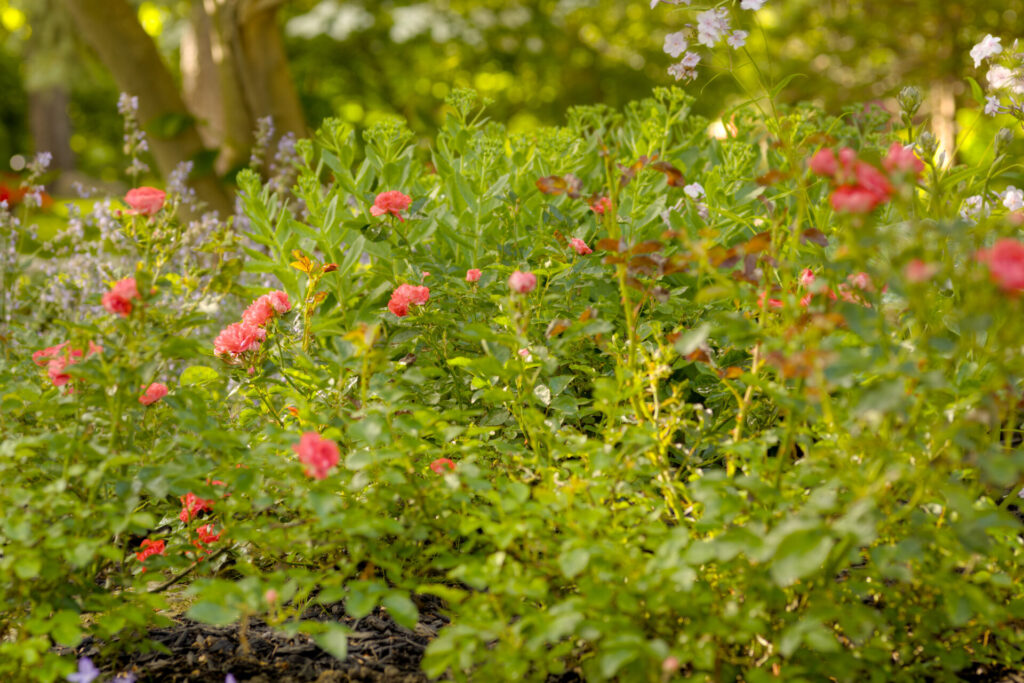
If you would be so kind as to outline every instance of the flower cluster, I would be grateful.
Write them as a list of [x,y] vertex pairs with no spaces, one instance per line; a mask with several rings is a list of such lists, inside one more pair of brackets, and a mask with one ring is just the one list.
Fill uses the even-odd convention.
[[130,277],[118,281],[102,296],[102,305],[108,312],[125,317],[129,316],[133,308],[132,301],[140,298],[140,296],[135,279]]
[[987,265],[992,279],[1006,292],[1015,295],[1024,289],[1024,244],[1013,239],[1005,238],[996,242],[991,248],[979,251],[976,257],[979,261]]
[[[406,284],[402,284],[395,289],[391,296],[388,306],[388,310],[398,317],[405,317],[409,312],[410,305],[422,305],[426,304],[430,296],[430,291],[428,287],[424,286],[417,286]],[[476,281],[469,279],[469,273],[467,273],[467,281]]]
[[241,354],[257,350],[266,336],[265,325],[273,318],[291,310],[291,304],[287,294],[280,290],[275,290],[256,299],[245,311],[240,322],[231,324],[221,331],[214,342],[214,350],[217,355],[226,356],[231,360],[236,360]]
[[376,197],[374,203],[370,210],[371,215],[375,216],[380,216],[386,214],[392,215],[404,222],[401,212],[407,209],[410,205],[412,200],[411,197],[399,191],[388,191],[380,193]]
[[[970,56],[973,60],[975,68],[981,68],[985,62],[992,61],[985,76],[989,89],[984,110],[985,114],[992,116],[1002,113],[1012,114],[1019,119],[1024,119],[1024,52],[1018,51],[1018,41],[1014,41],[1008,49],[1004,49],[1000,38],[989,34],[970,49]],[[1001,62],[995,58],[1003,56]]]
[[307,475],[321,480],[327,477],[331,469],[337,465],[340,456],[338,447],[333,441],[325,439],[315,432],[305,432],[298,443],[292,447],[298,455],[299,461],[306,466],[305,470]]
[[[165,540],[158,540],[144,539],[140,545],[140,550],[136,552],[136,557],[139,562],[145,562],[145,560],[154,555],[164,555],[165,551]],[[143,567],[142,571],[145,572],[147,568]]]
[[834,186],[830,199],[833,209],[839,212],[861,214],[870,212],[890,199],[894,190],[893,184],[908,175],[916,179],[925,166],[911,149],[894,142],[883,162],[884,173],[867,162],[858,159],[855,151],[849,148],[841,148],[837,154],[835,150],[827,148],[820,149],[810,160],[809,166],[812,172],[832,179]]
[[69,341],[34,352],[32,356],[33,361],[38,367],[47,367],[47,373],[53,385],[58,387],[63,386],[72,379],[66,372],[67,367],[75,364],[86,358],[103,351],[103,347],[90,341],[85,351],[69,347]]
[[[695,39],[698,44],[713,49],[723,41],[730,47],[737,50],[745,46],[749,33],[743,30],[732,30],[729,12],[725,7],[716,7],[699,12],[696,16],[696,27],[689,27],[684,30],[667,34],[664,40],[663,51],[675,59],[683,55],[681,60],[668,68],[668,73],[678,81],[693,81],[697,76],[697,67],[702,59],[698,53],[689,50],[691,40]],[[739,7],[743,10],[757,11],[762,8],[767,0],[742,0]],[[659,0],[655,0],[650,4],[652,9],[659,4]],[[677,0],[666,4],[679,4]],[[683,0],[689,6],[690,0]]]
[[197,517],[200,512],[207,511],[212,511],[212,506],[215,501],[198,498],[192,491],[179,498],[182,505],[182,509],[179,514],[180,521],[187,524],[190,520]]

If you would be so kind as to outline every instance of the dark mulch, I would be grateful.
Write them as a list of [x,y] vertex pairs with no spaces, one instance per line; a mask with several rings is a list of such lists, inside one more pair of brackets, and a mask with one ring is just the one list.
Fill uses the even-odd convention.
[[420,683],[428,680],[419,668],[425,648],[449,620],[439,612],[439,605],[427,599],[420,604],[420,620],[414,631],[398,625],[381,607],[359,621],[346,616],[341,604],[310,608],[302,618],[339,622],[350,629],[347,660],[340,661],[317,646],[309,635],[301,634],[289,637],[258,619],[251,620],[246,633],[249,648],[247,653],[239,640],[239,624],[220,627],[204,625],[186,618],[179,618],[173,627],[150,630],[149,639],[166,647],[170,652],[129,652],[101,655],[100,644],[89,637],[69,655],[90,657],[107,676],[129,671],[135,674],[139,683],[224,682],[226,674],[231,673],[239,683],[332,683],[359,682]]

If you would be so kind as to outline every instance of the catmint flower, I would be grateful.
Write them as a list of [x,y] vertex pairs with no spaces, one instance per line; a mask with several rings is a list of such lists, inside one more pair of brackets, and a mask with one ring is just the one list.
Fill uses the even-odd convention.
[[705,194],[704,188],[698,183],[694,182],[685,186],[683,190],[686,195],[693,199],[697,199]]
[[988,204],[981,195],[975,195],[965,199],[960,212],[960,216],[967,221],[974,222],[980,218],[988,217],[989,212],[989,208]]
[[1003,204],[1009,211],[1015,211],[1024,208],[1024,191],[1013,186],[1009,186],[1000,196]]
[[710,48],[714,47],[729,30],[729,16],[727,10],[723,8],[716,8],[697,13],[697,24],[698,42]]
[[996,96],[990,95],[986,97],[986,104],[984,108],[984,113],[989,116],[992,117],[996,116],[1000,111],[1000,99]]
[[683,31],[671,33],[666,35],[664,40],[663,51],[676,59],[681,54],[686,51],[688,44]]
[[70,683],[91,683],[98,677],[100,673],[99,669],[95,666],[91,659],[87,657],[83,657],[78,662],[78,672],[67,675],[66,678]]
[[727,39],[727,44],[734,49],[739,49],[745,45],[748,35],[748,31],[734,30]]
[[975,68],[979,67],[983,61],[1001,52],[1002,51],[1001,38],[995,37],[988,33],[985,38],[974,46],[970,51],[970,55],[973,59]]

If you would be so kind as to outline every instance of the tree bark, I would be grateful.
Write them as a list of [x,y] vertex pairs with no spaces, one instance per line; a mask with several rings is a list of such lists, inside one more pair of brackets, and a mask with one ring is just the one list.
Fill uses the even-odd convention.
[[200,130],[207,145],[221,149],[217,167],[225,171],[243,162],[252,145],[252,134],[259,118],[272,117],[277,136],[290,132],[300,137],[307,134],[305,119],[291,75],[277,17],[280,0],[193,0],[192,19],[180,52],[186,102],[201,120]]
[[28,115],[34,150],[39,151],[49,151],[52,155],[51,169],[63,171],[74,170],[75,160],[70,146],[71,132],[71,124],[68,112],[69,95],[66,88],[55,86],[28,92]]
[[[161,58],[153,41],[141,26],[133,9],[127,0],[62,0],[81,35],[95,51],[122,91],[138,97],[140,118],[144,124],[167,114],[191,116],[183,101],[173,77]],[[149,135],[150,148],[160,171],[165,177],[181,162],[192,159],[205,149],[195,125],[190,123],[174,137],[166,138]],[[192,183],[199,197],[211,208],[228,215],[232,210],[232,203],[227,192],[214,175],[206,175],[193,179]]]

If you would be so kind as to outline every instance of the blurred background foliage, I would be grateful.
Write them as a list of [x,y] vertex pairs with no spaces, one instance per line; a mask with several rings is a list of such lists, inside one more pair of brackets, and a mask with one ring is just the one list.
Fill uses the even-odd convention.
[[[649,0],[277,0],[208,0],[243,20],[253,6],[271,7],[305,122],[312,129],[326,116],[339,116],[360,128],[386,113],[406,116],[413,130],[427,137],[442,120],[444,96],[454,88],[471,87],[493,101],[488,113],[515,131],[562,122],[567,106],[599,102],[617,107],[671,81],[665,70],[673,61],[661,51],[664,35],[693,21],[693,7],[663,5],[651,10]],[[982,78],[967,55],[970,47],[987,33],[1003,36],[1006,43],[1024,19],[1024,0],[976,0],[953,2],[934,0],[771,0],[759,13],[735,12],[751,31],[748,52],[768,79],[799,73],[781,92],[782,102],[810,100],[835,113],[855,103],[879,99],[895,112],[894,97],[902,85],[917,85],[926,95],[925,114],[944,140],[957,133],[968,161],[982,155],[996,128],[1012,123],[979,116],[964,77]],[[0,0],[0,75],[5,95],[0,102],[0,166],[19,167],[19,155],[41,148],[55,153],[58,168],[116,181],[122,130],[116,107],[119,83],[76,22],[79,0]],[[224,81],[196,79],[188,70],[208,68],[192,58],[196,17],[203,13],[200,0],[130,0],[131,8],[178,84],[218,89]],[[757,76],[749,66],[738,69],[739,81],[721,76],[739,56],[720,50],[689,90],[698,95],[698,113],[713,117],[744,98],[743,87],[755,88]],[[188,93],[184,94],[207,148],[234,145],[232,154],[221,153],[220,175],[230,172],[248,153],[243,144],[216,136]]]

